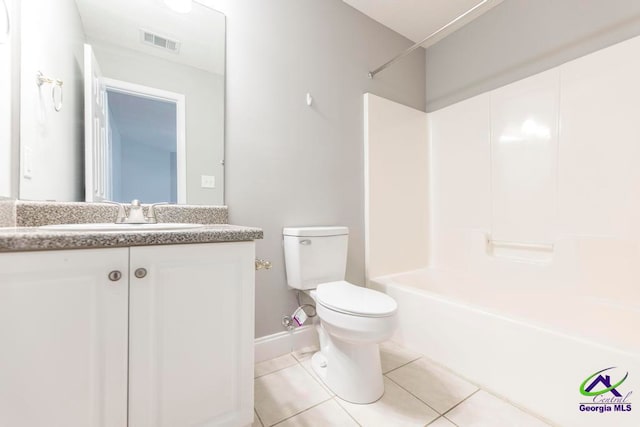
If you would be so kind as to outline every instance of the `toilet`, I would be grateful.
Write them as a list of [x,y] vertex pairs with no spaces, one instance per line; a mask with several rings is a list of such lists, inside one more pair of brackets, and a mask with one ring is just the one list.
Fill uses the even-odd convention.
[[348,227],[286,227],[283,231],[284,248],[287,282],[290,287],[306,292],[316,303],[317,318],[316,325],[319,336],[320,350],[312,356],[312,367],[321,380],[340,398],[353,403],[366,404],[377,400],[385,393],[380,360],[379,343],[390,338],[396,326],[397,303],[394,299],[383,293],[355,285],[345,281],[348,241]]

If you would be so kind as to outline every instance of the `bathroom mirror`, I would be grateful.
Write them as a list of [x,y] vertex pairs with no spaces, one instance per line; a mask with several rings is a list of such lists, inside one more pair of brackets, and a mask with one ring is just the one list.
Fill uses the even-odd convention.
[[92,201],[110,200],[127,203],[136,197],[144,203],[162,202],[217,205],[224,204],[225,18],[223,14],[193,0],[25,0],[21,2],[20,198],[29,200]]

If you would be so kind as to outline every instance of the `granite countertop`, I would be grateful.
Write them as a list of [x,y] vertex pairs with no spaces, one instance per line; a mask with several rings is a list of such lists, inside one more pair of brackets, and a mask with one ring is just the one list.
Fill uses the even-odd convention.
[[104,248],[137,246],[206,243],[242,241],[250,241],[263,238],[262,229],[224,224],[209,224],[199,228],[172,230],[112,231],[60,231],[44,230],[37,227],[14,227],[0,228],[0,252],[73,249],[90,248]]
[[[0,200],[0,252],[122,247],[181,244],[250,241],[263,238],[262,229],[228,224],[228,208],[223,206],[177,205],[162,205],[156,207],[156,216],[159,223],[181,223],[202,224],[202,227],[168,230],[84,231],[54,230],[38,228],[46,225],[69,224],[114,223],[118,210],[117,206],[101,203],[67,202],[47,202],[12,200]],[[146,215],[148,206],[142,206]]]

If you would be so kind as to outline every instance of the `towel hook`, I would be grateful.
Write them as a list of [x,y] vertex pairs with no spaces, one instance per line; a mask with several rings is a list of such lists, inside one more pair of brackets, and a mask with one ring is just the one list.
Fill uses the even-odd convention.
[[[62,81],[60,83],[53,86],[52,91],[52,100],[54,105],[54,109],[56,112],[60,112],[62,108],[63,104],[63,102]],[[59,102],[56,101],[56,89],[58,89],[59,95]]]
[[[62,92],[63,81],[59,79],[54,79],[44,76],[42,72],[38,71],[36,75],[36,82],[39,87],[43,86],[45,84],[49,84],[53,85],[52,90],[52,99],[55,111],[57,112],[61,111],[63,104],[63,90]],[[59,96],[56,96],[56,91],[58,92]]]

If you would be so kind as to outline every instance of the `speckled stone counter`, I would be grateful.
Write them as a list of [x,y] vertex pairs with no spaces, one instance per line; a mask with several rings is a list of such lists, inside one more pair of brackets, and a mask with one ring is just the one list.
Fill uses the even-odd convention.
[[0,227],[10,227],[15,225],[15,202],[13,199],[9,199],[0,197]]
[[73,249],[90,248],[102,248],[159,245],[226,242],[239,241],[249,241],[263,238],[262,229],[224,224],[211,224],[199,228],[174,230],[134,231],[93,231],[89,232],[44,230],[34,227],[0,228],[0,252]]
[[248,241],[264,238],[262,229],[228,224],[228,208],[224,206],[169,205],[156,207],[156,216],[159,223],[179,223],[204,224],[203,227],[174,230],[106,231],[92,231],[46,230],[37,228],[45,225],[103,223],[113,223],[116,219],[118,206],[100,203],[19,201],[9,200],[0,200],[0,252],[120,247],[221,242]]
[[[118,210],[118,206],[104,203],[62,202],[17,201],[15,203],[15,225],[19,227],[35,227],[52,224],[91,223],[102,223],[115,222]],[[224,206],[176,205],[160,205],[155,207],[156,215],[158,222],[175,222],[205,224],[228,224],[228,208]],[[143,205],[145,216],[148,206]],[[125,205],[128,214],[128,207]]]

